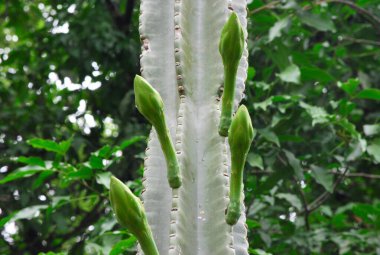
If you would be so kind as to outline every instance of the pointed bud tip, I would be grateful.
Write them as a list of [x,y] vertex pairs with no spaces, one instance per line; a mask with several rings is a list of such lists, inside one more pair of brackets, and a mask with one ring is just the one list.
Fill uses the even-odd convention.
[[232,12],[227,22],[227,24],[238,24],[239,26],[240,22],[240,21],[236,12]]
[[229,131],[228,138],[230,145],[234,144],[241,149],[245,148],[249,148],[252,141],[254,137],[254,132],[251,119],[249,113],[247,109],[244,105],[241,105],[238,109],[234,117],[233,118]]
[[219,46],[219,50],[222,57],[223,63],[224,65],[233,66],[237,66],[241,58],[243,52],[245,41],[243,28],[240,22],[238,15],[234,11],[225,24],[222,30],[221,35]]
[[[117,181],[119,181],[116,177],[112,175],[110,179],[110,183],[112,184],[116,182]],[[111,186],[111,185],[110,184],[110,186]]]
[[136,75],[134,79],[134,86],[135,94],[143,90],[150,90],[155,91],[153,87],[149,84],[150,83],[141,76],[140,75]]
[[253,134],[253,130],[252,123],[247,107],[245,105],[241,105],[238,109],[236,115],[235,114],[236,121],[238,121],[240,125],[244,125],[246,129],[246,131]]
[[240,105],[237,112],[240,112],[244,113],[244,114],[249,116],[249,113],[247,107],[244,105]]
[[157,124],[162,122],[163,114],[163,107],[164,107],[162,99],[159,93],[149,83],[149,82],[142,77],[136,74],[134,81],[135,104],[140,113],[153,125],[157,125]]
[[110,188],[111,190],[117,188],[117,187],[121,187],[125,186],[125,184],[117,178],[115,176],[111,176],[110,181]]
[[136,75],[134,79],[134,85],[137,86],[135,85],[141,83],[139,82],[144,83],[148,83],[142,76],[138,75]]

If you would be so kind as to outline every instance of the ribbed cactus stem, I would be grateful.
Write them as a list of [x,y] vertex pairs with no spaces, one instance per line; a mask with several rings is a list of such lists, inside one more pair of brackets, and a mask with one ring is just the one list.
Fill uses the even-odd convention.
[[[247,230],[245,224],[245,215],[242,213],[237,223],[232,227],[227,224],[225,211],[232,200],[238,200],[243,212],[242,197],[230,200],[229,193],[236,194],[242,192],[241,186],[230,192],[230,153],[226,138],[233,114],[242,99],[248,64],[247,59],[248,52],[246,48],[247,0],[141,0],[140,28],[140,37],[142,42],[141,73],[145,80],[139,77],[136,81],[144,83],[143,88],[148,82],[156,89],[157,94],[150,89],[136,97],[136,103],[140,111],[154,127],[149,139],[146,153],[143,182],[144,188],[142,195],[148,221],[153,233],[160,255],[248,255]],[[181,188],[171,189],[168,184],[167,177],[172,188],[176,188],[176,176],[181,177]],[[140,243],[139,255],[150,255],[143,249],[144,243]],[[224,92],[221,99],[219,92],[223,86]],[[171,140],[175,141],[175,152]]]

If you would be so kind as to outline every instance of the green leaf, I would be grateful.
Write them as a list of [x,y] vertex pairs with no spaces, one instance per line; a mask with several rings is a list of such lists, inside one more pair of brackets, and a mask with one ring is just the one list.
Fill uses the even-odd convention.
[[300,200],[296,195],[288,193],[280,193],[276,195],[278,198],[286,200],[288,202],[295,208],[299,211],[303,210],[302,209],[302,204]]
[[333,191],[333,175],[327,170],[323,168],[313,165],[311,167],[312,172],[311,173],[312,177],[314,178],[316,182],[322,185],[328,192],[332,193]]
[[46,253],[42,252],[38,253],[38,255],[66,255],[66,253],[62,252],[57,253],[50,251]]
[[91,155],[90,158],[89,163],[90,161],[90,166],[94,169],[103,169],[103,167],[104,167],[102,158],[98,157],[94,155]]
[[37,157],[27,157],[21,156],[17,158],[16,157],[16,161],[22,163],[24,163],[30,165],[45,167],[45,163],[41,158]]
[[290,64],[288,67],[279,74],[278,75],[282,81],[286,82],[299,84],[300,82],[301,73],[300,70],[298,66],[294,64]]
[[338,87],[339,87],[344,90],[347,94],[351,96],[354,95],[354,94],[358,87],[360,83],[361,82],[357,79],[349,79],[348,81],[343,83],[339,82],[338,83]]
[[53,199],[52,200],[51,205],[53,209],[54,207],[54,209],[58,207],[60,206],[58,205],[64,204],[69,201],[70,201],[70,196],[55,196],[51,198]]
[[72,136],[70,139],[60,142],[59,145],[63,155],[64,154],[67,152],[70,147],[73,140]]
[[258,130],[258,131],[262,136],[264,139],[275,144],[279,147],[280,147],[280,143],[278,138],[276,134],[274,132],[270,131],[267,129],[262,129]]
[[110,188],[110,178],[112,174],[109,172],[102,172],[104,173],[100,173],[96,174],[96,181],[97,183],[102,185],[108,189]]
[[0,184],[4,184],[18,179],[29,177],[33,175],[42,171],[45,171],[46,169],[45,167],[37,166],[24,166],[26,167],[19,168],[10,173],[2,179],[0,180]]
[[109,145],[105,145],[107,146],[103,146],[100,150],[99,149],[97,155],[102,158],[109,158],[111,156],[112,152],[112,150],[110,146]]
[[86,196],[86,192],[84,191],[85,192],[81,192],[81,199],[78,200],[78,204],[81,209],[87,212],[90,212],[96,205],[99,201],[99,197],[97,194],[93,194],[88,196]]
[[47,205],[36,205],[32,206],[24,208],[11,216],[12,217],[8,217],[0,222],[0,228],[4,226],[7,222],[11,221],[15,221],[23,219],[32,219],[39,216],[39,212],[42,210],[47,208],[49,206]]
[[123,150],[131,145],[133,145],[133,144],[143,140],[147,138],[144,136],[136,136],[134,137],[130,138],[132,139],[124,140],[122,143],[119,147],[120,148],[115,149],[115,151],[118,150]]
[[253,229],[260,228],[261,226],[259,222],[258,221],[247,218],[246,223],[248,227],[248,229],[252,230]]
[[119,3],[119,8],[120,14],[124,15],[126,11],[127,7],[127,0],[120,0]]
[[269,33],[269,41],[267,42],[270,42],[277,37],[280,37],[283,29],[287,27],[289,25],[290,21],[289,17],[282,19],[278,21],[270,28]]
[[380,89],[368,88],[369,89],[365,89],[359,92],[356,97],[362,99],[367,99],[380,101]]
[[70,146],[72,141],[72,138],[68,139],[70,140],[63,141],[60,143],[59,144],[54,141],[50,140],[42,139],[38,138],[34,138],[29,140],[26,142],[32,146],[32,147],[40,149],[44,149],[44,150],[53,152],[63,155],[66,153]]
[[372,125],[364,125],[363,127],[363,131],[366,136],[371,136],[376,135],[380,133],[380,124],[374,124]]
[[300,106],[305,109],[312,119],[312,123],[313,127],[314,125],[319,123],[322,124],[328,122],[328,118],[329,116],[325,110],[323,108],[315,106],[310,105],[303,102],[300,102]]
[[255,103],[253,105],[255,110],[256,109],[263,109],[261,110],[266,111],[268,107],[272,105],[273,103],[272,97],[269,97],[269,98],[261,102]]
[[342,229],[346,227],[347,227],[347,216],[345,214],[341,213],[334,215],[331,221],[332,225],[337,229]]
[[360,133],[357,131],[355,125],[350,122],[345,118],[335,118],[331,121],[336,125],[337,125],[341,127],[353,137],[357,139],[360,139],[361,137]]
[[267,253],[266,251],[259,249],[250,249],[249,252],[250,254],[257,255],[272,255],[272,253]]
[[247,81],[249,81],[253,80],[254,76],[255,78],[256,71],[253,66],[249,66],[251,67],[248,67],[247,74]]
[[59,144],[53,141],[44,139],[34,138],[29,140],[26,142],[32,146],[32,147],[42,149],[49,151],[55,152],[61,154],[62,152],[60,147]]
[[247,157],[247,160],[248,164],[252,167],[256,167],[262,170],[264,169],[263,163],[263,159],[262,158],[259,154],[253,153],[249,153]]
[[68,177],[72,179],[91,179],[93,176],[93,170],[91,168],[84,166],[83,166],[77,171],[70,171],[72,172],[68,173]]
[[318,30],[323,31],[335,31],[335,27],[333,22],[331,18],[329,17],[323,16],[308,12],[303,12],[299,14],[299,15],[301,22]]
[[380,139],[376,139],[368,145],[367,149],[367,153],[373,157],[379,164],[380,162]]
[[1,228],[8,222],[9,222],[16,213],[13,213],[0,219],[0,228]]
[[53,170],[44,170],[46,171],[42,171],[33,183],[32,185],[32,189],[35,189],[41,186],[45,181],[45,180],[55,173]]
[[380,208],[376,208],[376,207],[370,204],[356,204],[352,209],[353,213],[357,216],[359,217],[365,222],[369,224],[374,224],[376,220],[376,219],[380,219]]
[[303,180],[304,178],[303,169],[300,162],[295,156],[292,152],[285,150],[284,151],[284,152],[287,158],[289,163],[293,169],[294,171],[294,173],[298,180]]
[[136,245],[137,239],[133,236],[132,236],[127,239],[123,240],[122,240],[115,244],[109,254],[110,255],[116,255],[123,254],[129,249],[130,249]]
[[323,83],[327,83],[332,81],[335,80],[333,76],[332,76],[327,72],[321,69],[314,67],[301,67],[301,80],[304,81],[318,81]]

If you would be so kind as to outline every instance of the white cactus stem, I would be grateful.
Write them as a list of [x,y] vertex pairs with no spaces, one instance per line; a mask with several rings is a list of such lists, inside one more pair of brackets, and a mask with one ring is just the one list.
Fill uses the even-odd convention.
[[[225,210],[228,204],[228,175],[230,166],[228,145],[225,138],[218,135],[218,128],[220,113],[219,91],[223,81],[223,67],[218,47],[221,30],[231,10],[236,12],[244,28],[247,24],[246,15],[246,0],[141,0],[140,32],[142,43],[142,54],[141,58],[142,76],[152,84],[160,94],[165,104],[165,112],[170,132],[175,145],[182,175],[182,185],[177,191],[169,188],[166,173],[166,164],[154,130],[150,135],[145,163],[143,201],[149,223],[160,254],[183,255],[248,255],[248,243],[246,238],[245,215],[241,216],[238,223],[231,228],[225,221]],[[238,72],[235,99],[235,110],[242,99],[247,66],[247,51],[245,48]]]

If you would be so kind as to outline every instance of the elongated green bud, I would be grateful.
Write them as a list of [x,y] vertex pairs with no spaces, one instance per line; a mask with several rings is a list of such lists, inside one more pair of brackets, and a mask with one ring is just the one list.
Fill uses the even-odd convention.
[[137,74],[134,81],[134,85],[135,99],[136,105],[140,113],[152,124],[156,131],[166,160],[168,170],[168,178],[169,184],[171,188],[179,188],[181,185],[181,180],[179,174],[180,170],[173,143],[171,139],[169,131],[166,124],[164,110],[164,105],[161,97],[159,94],[145,79],[138,75]]
[[219,46],[219,51],[222,57],[224,68],[224,89],[222,99],[222,106],[221,117],[219,127],[219,135],[226,137],[228,134],[228,130],[231,124],[231,120],[233,111],[233,104],[235,92],[235,87],[237,71],[244,48],[244,33],[237,14],[233,12],[224,26],[221,35]]
[[111,205],[118,221],[122,226],[127,228],[132,234],[136,236],[140,244],[142,249],[146,255],[159,255],[156,245],[154,241],[152,233],[147,221],[144,209],[142,205],[140,200],[136,197],[126,185],[112,175],[110,183],[110,199]]
[[239,107],[239,108],[232,122],[229,132],[228,137],[228,141],[230,146],[231,156],[231,164],[230,187],[230,202],[228,206],[226,218],[226,222],[230,225],[234,225],[238,220],[241,214],[240,210],[241,206],[241,195],[243,187],[243,172],[246,159],[248,153],[254,136],[253,129],[250,117],[247,108],[243,105]]

